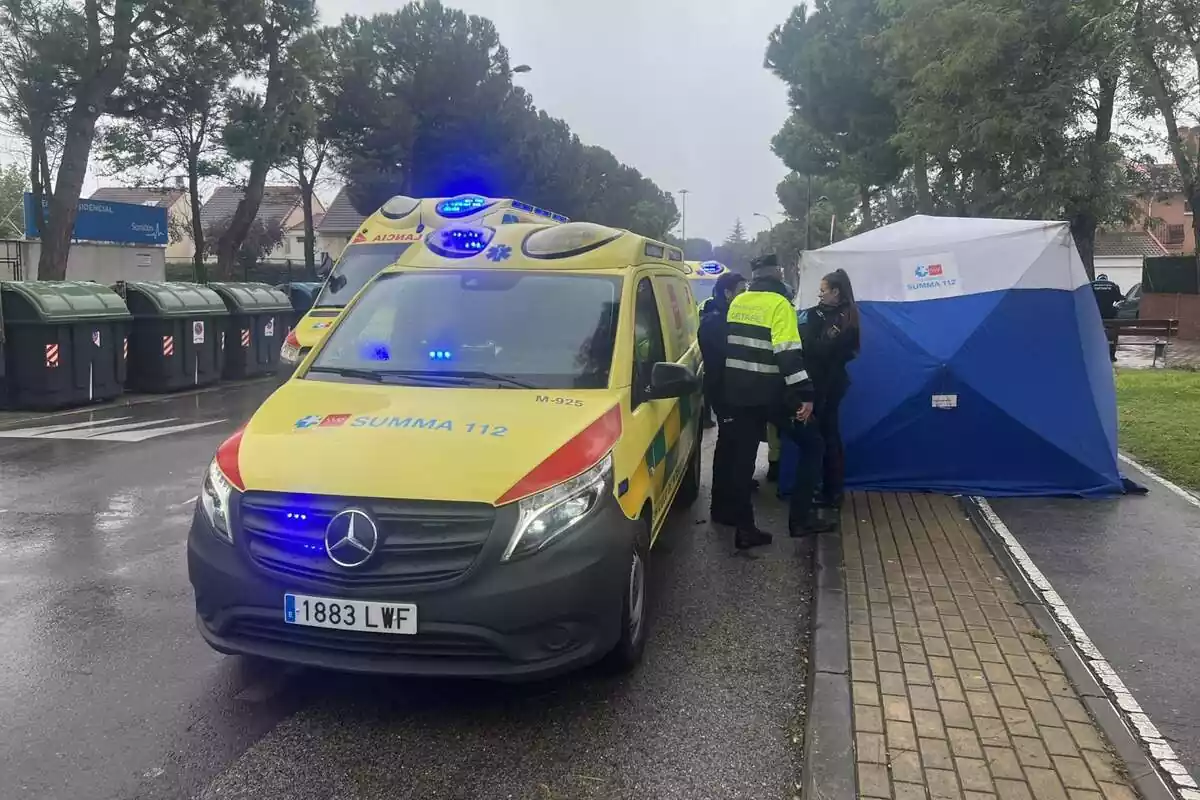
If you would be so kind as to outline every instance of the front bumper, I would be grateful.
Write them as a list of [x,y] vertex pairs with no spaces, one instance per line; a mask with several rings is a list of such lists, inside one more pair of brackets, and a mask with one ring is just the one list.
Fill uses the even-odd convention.
[[[263,568],[251,555],[244,540],[231,545],[217,538],[204,514],[197,507],[188,541],[188,572],[196,597],[198,627],[203,637],[215,650],[341,671],[397,675],[494,678],[514,680],[540,678],[577,668],[601,659],[619,639],[622,607],[636,527],[612,498],[563,539],[538,554],[509,564],[499,561],[513,527],[515,508],[498,508],[491,532],[471,567],[455,578],[395,587],[324,581],[314,577],[285,577]],[[419,630],[415,635],[376,634],[290,625],[283,621],[284,595],[289,592],[333,598],[416,604]]]

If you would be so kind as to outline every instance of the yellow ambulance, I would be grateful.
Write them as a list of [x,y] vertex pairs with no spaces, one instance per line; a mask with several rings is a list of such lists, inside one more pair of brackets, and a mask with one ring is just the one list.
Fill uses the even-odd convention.
[[710,298],[718,278],[722,275],[730,271],[726,266],[716,261],[710,260],[701,262],[686,262],[689,272],[688,276],[692,290],[697,302],[701,307]]
[[317,343],[352,297],[383,268],[395,262],[404,251],[430,231],[451,224],[467,224],[475,222],[491,225],[522,223],[561,223],[569,221],[565,216],[512,199],[500,199],[468,194],[453,197],[420,199],[403,196],[393,197],[363,223],[341,254],[325,281],[312,307],[287,336],[281,350],[280,375],[287,378],[307,352]]
[[296,371],[217,452],[206,473],[189,537],[189,569],[201,634],[217,650],[325,668],[374,673],[524,679],[561,672],[606,658],[626,668],[640,659],[647,634],[647,562],[672,506],[694,502],[700,485],[700,394],[702,367],[697,341],[698,317],[679,249],[621,230],[579,222],[559,225],[452,225],[429,232],[360,292]]

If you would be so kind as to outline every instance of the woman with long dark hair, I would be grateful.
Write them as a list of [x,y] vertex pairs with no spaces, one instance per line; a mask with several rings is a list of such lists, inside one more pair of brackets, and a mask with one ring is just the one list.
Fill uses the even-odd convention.
[[822,278],[818,296],[819,304],[803,312],[801,330],[806,367],[814,388],[814,415],[823,443],[822,485],[817,500],[818,507],[840,508],[843,502],[844,480],[844,453],[840,430],[840,405],[850,385],[847,364],[858,355],[860,344],[860,319],[850,279],[844,270],[839,269]]

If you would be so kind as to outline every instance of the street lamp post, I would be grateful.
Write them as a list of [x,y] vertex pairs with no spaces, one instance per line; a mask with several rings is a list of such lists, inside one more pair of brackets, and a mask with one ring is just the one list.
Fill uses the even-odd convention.
[[683,189],[678,192],[681,196],[681,237],[684,249],[686,247],[686,204],[687,196],[691,191],[687,189]]
[[775,226],[772,219],[766,214],[754,211],[753,216],[760,217],[767,221],[769,227],[767,231],[768,235],[768,248],[773,250],[773,231]]

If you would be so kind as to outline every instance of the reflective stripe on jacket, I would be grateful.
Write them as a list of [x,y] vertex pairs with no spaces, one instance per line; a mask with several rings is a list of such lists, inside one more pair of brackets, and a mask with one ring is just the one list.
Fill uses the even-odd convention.
[[806,371],[796,313],[789,301],[778,292],[752,289],[734,298],[727,314],[727,344],[724,381],[725,398],[729,404],[739,406],[781,406],[791,413],[803,403],[812,401],[812,384]]

